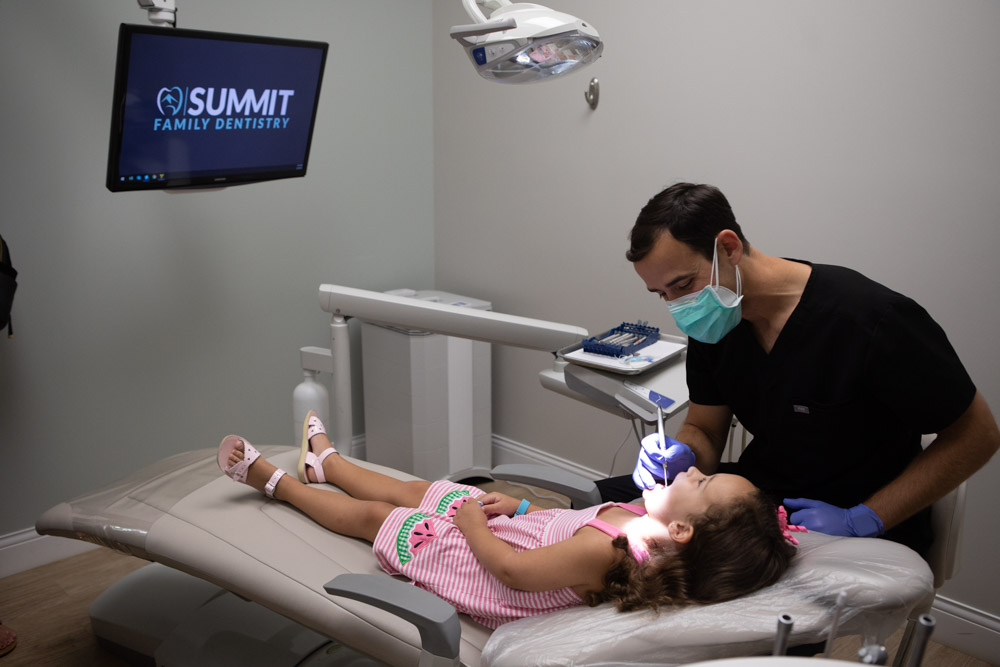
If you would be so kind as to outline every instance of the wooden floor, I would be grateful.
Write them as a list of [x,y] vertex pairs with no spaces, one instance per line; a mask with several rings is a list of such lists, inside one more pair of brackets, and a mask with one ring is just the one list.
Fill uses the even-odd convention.
[[[145,565],[146,561],[104,548],[99,548],[73,557],[0,579],[0,620],[18,634],[18,644],[13,652],[0,659],[0,667],[30,666],[35,667],[53,666],[64,667],[85,666],[118,667],[127,664],[99,646],[91,632],[88,609],[93,599],[121,577]],[[988,663],[965,655],[947,647],[931,642],[928,646],[923,663],[925,667],[991,667]],[[836,641],[833,657],[854,662],[861,642],[855,638],[846,637]],[[887,643],[890,656],[894,656],[900,633],[896,633]],[[545,506],[554,506],[544,500],[536,503]],[[510,493],[525,495],[522,488]]]
[[99,548],[73,557],[0,579],[0,620],[18,634],[18,643],[13,652],[0,659],[0,667],[29,666],[101,666],[114,667],[127,664],[99,647],[91,631],[88,610],[91,601],[106,588],[124,575],[147,564],[143,560],[104,548]]

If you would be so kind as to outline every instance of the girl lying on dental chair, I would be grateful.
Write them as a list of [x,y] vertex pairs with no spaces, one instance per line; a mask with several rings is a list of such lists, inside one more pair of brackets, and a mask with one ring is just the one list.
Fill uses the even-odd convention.
[[[388,573],[406,575],[418,586],[434,593],[487,627],[586,603],[591,606],[612,600],[620,611],[731,600],[775,583],[788,567],[795,551],[774,507],[747,479],[734,475],[704,475],[694,467],[678,476],[672,485],[643,491],[643,505],[608,503],[581,510],[543,509],[503,494],[445,481],[401,481],[355,465],[336,454],[318,417],[311,411],[304,423],[297,479],[267,461],[242,437],[229,435],[220,444],[218,462],[228,476],[297,508],[329,530],[370,541],[380,566]],[[331,482],[350,495],[328,493],[307,483]]]

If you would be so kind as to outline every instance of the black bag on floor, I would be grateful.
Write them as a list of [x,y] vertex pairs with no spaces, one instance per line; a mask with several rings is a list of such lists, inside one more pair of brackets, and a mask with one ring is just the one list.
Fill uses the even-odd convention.
[[10,316],[14,294],[17,286],[16,278],[17,272],[12,265],[8,246],[0,235],[0,329],[6,326],[8,330],[8,337],[13,336],[13,331]]

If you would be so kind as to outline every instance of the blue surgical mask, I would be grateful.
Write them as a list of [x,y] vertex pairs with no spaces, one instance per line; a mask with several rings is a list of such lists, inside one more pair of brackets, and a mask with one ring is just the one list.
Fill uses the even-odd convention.
[[741,278],[738,265],[736,269],[737,294],[719,284],[718,255],[718,244],[716,244],[713,256],[712,276],[710,284],[698,291],[667,303],[668,308],[676,323],[683,333],[696,340],[710,344],[716,344],[738,325],[742,318],[741,311],[742,292],[741,287]]

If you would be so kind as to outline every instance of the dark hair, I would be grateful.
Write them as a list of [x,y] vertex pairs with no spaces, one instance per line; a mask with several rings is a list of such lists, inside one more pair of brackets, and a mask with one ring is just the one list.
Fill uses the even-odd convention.
[[591,607],[610,599],[622,611],[671,605],[704,604],[722,602],[746,595],[776,582],[790,565],[795,549],[784,537],[779,527],[775,505],[759,489],[732,504],[712,506],[705,514],[691,518],[695,531],[687,544],[660,544],[650,549],[650,558],[640,563],[631,556],[626,536],[617,537],[612,545],[623,550],[624,554],[605,576],[605,590],[586,595],[586,601]]
[[720,190],[710,185],[699,185],[687,183],[678,183],[667,188],[649,200],[640,213],[629,235],[631,245],[625,256],[631,262],[637,262],[645,257],[663,232],[669,232],[675,239],[688,245],[708,259],[712,259],[716,236],[722,231],[728,229],[736,233],[743,244],[745,254],[750,252],[749,246],[726,198]]

